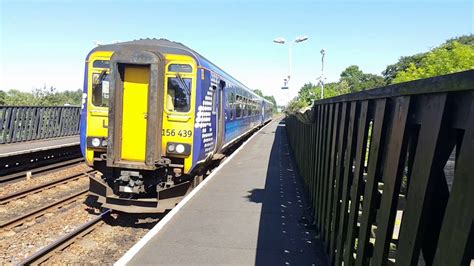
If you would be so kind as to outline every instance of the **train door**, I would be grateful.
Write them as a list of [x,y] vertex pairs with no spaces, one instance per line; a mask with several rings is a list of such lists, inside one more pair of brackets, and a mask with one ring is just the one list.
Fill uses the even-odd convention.
[[130,66],[124,69],[123,103],[123,109],[121,133],[122,133],[121,146],[122,159],[132,161],[139,161],[144,162],[145,158],[146,144],[147,122],[148,105],[143,103],[148,103],[148,93],[149,71],[148,67],[140,66]]
[[116,52],[111,59],[110,103],[109,114],[109,142],[107,154],[107,165],[113,167],[132,167],[146,169],[155,169],[155,162],[161,158],[161,131],[163,103],[157,99],[163,99],[163,90],[157,89],[163,87],[163,65],[162,55],[144,51],[135,53]]
[[215,150],[214,152],[217,152],[221,148],[224,141],[225,131],[225,117],[224,98],[224,94],[225,82],[221,80],[218,85],[217,88],[216,94],[217,98],[217,134]]

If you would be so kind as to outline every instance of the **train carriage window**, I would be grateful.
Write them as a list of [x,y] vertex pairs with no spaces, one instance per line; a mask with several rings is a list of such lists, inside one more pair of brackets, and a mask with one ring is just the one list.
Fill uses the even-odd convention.
[[167,102],[166,107],[168,111],[181,112],[187,112],[190,110],[191,92],[191,78],[182,78],[178,76],[174,78],[168,78]]
[[244,103],[244,117],[247,117],[249,115],[248,108],[249,107],[248,100],[246,97],[244,100],[245,105]]
[[236,97],[235,107],[235,111],[236,113],[235,117],[238,118],[242,117],[242,104],[241,97],[242,96],[238,95]]
[[108,60],[95,60],[93,63],[93,68],[105,68],[109,69],[110,67],[110,61]]
[[191,73],[192,73],[192,67],[191,65],[183,64],[170,64],[168,67],[168,71],[171,72]]
[[228,101],[229,103],[229,107],[230,119],[233,119],[234,113],[234,109],[235,103],[234,105],[235,99],[235,97],[234,92],[230,92]]
[[[105,70],[100,73],[94,73],[92,77],[92,103],[94,106],[101,107],[108,107],[109,103],[109,76],[106,72]],[[97,62],[96,60],[94,63]]]

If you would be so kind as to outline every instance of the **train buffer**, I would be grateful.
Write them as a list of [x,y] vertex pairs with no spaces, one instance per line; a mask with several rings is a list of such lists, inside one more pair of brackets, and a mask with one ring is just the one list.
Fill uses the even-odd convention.
[[120,259],[117,264],[141,265],[150,264],[235,264],[280,265],[284,264],[327,265],[327,259],[321,242],[310,218],[309,207],[301,180],[296,170],[289,151],[284,121],[279,119],[272,122],[258,132],[250,139],[212,174]]

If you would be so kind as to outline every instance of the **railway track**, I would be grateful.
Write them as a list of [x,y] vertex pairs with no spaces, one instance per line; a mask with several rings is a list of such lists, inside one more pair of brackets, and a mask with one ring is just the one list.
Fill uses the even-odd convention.
[[110,210],[107,210],[95,218],[86,223],[67,234],[45,247],[30,256],[20,263],[20,265],[38,265],[46,261],[57,253],[66,248],[75,242],[91,232],[103,223],[104,218],[110,215]]
[[13,200],[18,199],[34,194],[38,193],[47,189],[50,189],[56,186],[61,185],[77,180],[81,178],[87,178],[87,175],[96,171],[91,170],[84,173],[72,174],[56,180],[29,188],[0,197],[0,205],[8,203]]
[[28,221],[35,219],[43,215],[56,209],[74,202],[79,200],[88,194],[88,189],[86,188],[66,197],[60,199],[56,201],[28,212],[22,215],[15,217],[0,224],[0,228],[5,229],[3,230],[8,230],[23,224]]
[[26,169],[10,174],[0,176],[0,184],[3,185],[10,183],[16,182],[25,179],[30,175],[40,174],[45,174],[53,172],[62,170],[75,165],[78,165],[84,162],[84,158],[80,157],[79,158],[75,158],[59,162],[57,162],[45,165],[44,164],[37,167],[30,168]]

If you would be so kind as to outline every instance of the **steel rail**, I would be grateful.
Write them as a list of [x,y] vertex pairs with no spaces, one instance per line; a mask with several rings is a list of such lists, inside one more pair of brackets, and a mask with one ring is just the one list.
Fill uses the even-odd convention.
[[71,166],[75,164],[79,164],[85,161],[82,157],[78,157],[80,158],[76,158],[60,162],[45,165],[37,167],[32,169],[24,170],[14,173],[3,176],[0,177],[0,182],[1,184],[5,184],[18,179],[26,178],[27,173],[30,172],[33,174],[37,174],[41,173],[46,174],[52,172],[58,171]]
[[75,201],[80,197],[88,193],[88,189],[85,189],[66,197],[47,205],[43,206],[25,214],[14,218],[0,224],[0,228],[5,229],[10,229],[19,225],[23,224],[25,221],[37,218],[37,217],[41,216],[52,209],[66,205]]
[[53,187],[77,180],[83,177],[87,177],[86,173],[93,173],[94,171],[95,170],[90,170],[85,172],[69,175],[59,179],[46,183],[35,186],[16,192],[0,197],[0,205],[9,203],[10,201],[28,196],[29,195],[37,193],[44,190],[49,189]]
[[28,257],[19,264],[22,265],[38,265],[46,261],[56,253],[57,251],[62,250],[69,246],[79,239],[86,235],[95,229],[101,222],[106,217],[111,214],[109,209],[98,216],[84,224],[50,244]]

